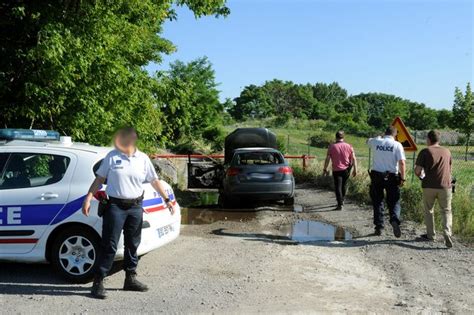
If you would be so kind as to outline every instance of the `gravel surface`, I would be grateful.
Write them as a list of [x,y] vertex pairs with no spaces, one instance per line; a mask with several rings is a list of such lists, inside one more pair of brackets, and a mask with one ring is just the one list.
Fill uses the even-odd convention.
[[[349,203],[343,211],[333,211],[334,198],[332,193],[307,187],[298,187],[297,203],[303,206],[305,212],[267,211],[220,216],[218,221],[208,224],[183,226],[182,235],[174,242],[143,257],[140,262],[139,277],[151,287],[148,293],[122,292],[123,272],[116,272],[106,280],[109,296],[105,302],[88,297],[90,285],[66,284],[46,265],[0,264],[0,314],[34,313],[117,313],[121,314],[140,313],[309,313],[320,312],[359,313],[439,313],[474,313],[473,249],[456,243],[453,249],[447,250],[442,242],[428,243],[415,241],[415,237],[423,231],[416,225],[407,221],[402,227],[403,235],[401,239],[395,239],[388,228],[381,237],[372,236],[371,212],[368,208]],[[353,234],[353,240],[298,243],[288,238],[288,226],[301,219],[329,222],[345,228]],[[203,211],[203,221],[212,221],[212,213]]]

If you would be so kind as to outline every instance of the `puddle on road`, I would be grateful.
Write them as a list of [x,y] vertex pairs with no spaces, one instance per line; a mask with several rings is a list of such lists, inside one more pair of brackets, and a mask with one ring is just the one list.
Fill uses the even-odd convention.
[[[225,210],[221,210],[217,204],[218,198],[218,192],[187,192],[183,196],[184,206],[181,210],[182,220],[181,224],[188,225],[199,225],[210,224],[220,221],[247,222],[255,219],[259,211],[288,211],[298,213],[304,212],[302,205],[295,205],[292,207],[285,206],[275,203],[255,203],[247,209]],[[275,235],[269,234],[265,234],[265,238],[270,239],[285,239],[299,243],[319,241],[343,241],[352,239],[352,234],[342,227],[314,220],[298,220],[291,223],[281,225]]]
[[[343,241],[352,239],[352,234],[343,228],[343,227],[313,220],[299,220],[293,223],[285,224],[280,227],[275,235],[267,233],[259,235],[267,239],[283,240],[281,238],[300,243],[320,241]],[[202,225],[209,224],[220,221],[247,222],[256,218],[257,211],[228,211],[192,208],[182,208],[182,224],[187,225]],[[239,233],[234,234],[229,232],[227,235],[234,235],[242,237],[245,236]],[[252,237],[256,234],[249,234],[248,237]]]
[[301,243],[305,242],[322,241],[335,241],[352,240],[352,234],[343,228],[343,227],[322,222],[318,221],[308,220],[299,220],[294,223],[290,225],[284,226],[280,229],[282,232],[286,232],[286,234],[290,239]]

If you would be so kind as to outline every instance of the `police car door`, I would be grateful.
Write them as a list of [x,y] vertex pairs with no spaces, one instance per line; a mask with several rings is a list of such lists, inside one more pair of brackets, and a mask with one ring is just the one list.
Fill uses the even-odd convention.
[[32,250],[63,208],[67,205],[71,180],[76,163],[76,155],[60,151],[46,150],[40,148],[22,149],[12,147],[2,151],[4,165],[0,175],[0,253],[15,254],[27,253]]

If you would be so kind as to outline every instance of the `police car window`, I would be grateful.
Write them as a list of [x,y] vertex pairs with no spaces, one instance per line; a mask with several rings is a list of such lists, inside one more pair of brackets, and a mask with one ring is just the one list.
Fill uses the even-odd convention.
[[0,179],[0,189],[16,189],[49,185],[59,182],[63,178],[70,163],[70,158],[64,156],[32,153],[12,153],[7,161]]
[[7,153],[0,153],[0,187],[1,186],[3,181],[1,179],[3,176],[4,167],[8,159],[9,154]]

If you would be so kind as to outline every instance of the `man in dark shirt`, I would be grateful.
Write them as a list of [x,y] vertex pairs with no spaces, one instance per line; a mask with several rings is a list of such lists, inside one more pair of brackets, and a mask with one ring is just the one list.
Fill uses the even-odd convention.
[[451,167],[452,161],[450,151],[439,144],[440,138],[440,132],[432,130],[427,134],[427,141],[428,147],[424,149],[420,152],[416,161],[415,174],[422,179],[423,197],[425,220],[427,230],[427,234],[422,236],[422,238],[433,241],[435,237],[434,210],[434,204],[437,199],[441,209],[443,230],[446,245],[449,249],[453,245],[451,235],[452,220],[451,203],[452,198],[451,175]]

